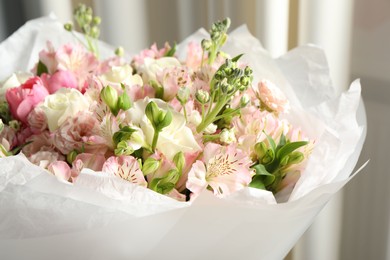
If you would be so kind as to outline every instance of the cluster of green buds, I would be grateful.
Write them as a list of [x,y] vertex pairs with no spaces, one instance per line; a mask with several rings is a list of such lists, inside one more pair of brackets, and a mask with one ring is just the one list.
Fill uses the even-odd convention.
[[115,146],[114,152],[116,156],[125,155],[133,155],[136,157],[140,157],[136,154],[133,154],[142,148],[149,150],[151,150],[149,145],[145,142],[145,138],[141,130],[137,128],[125,125],[126,126],[120,126],[120,130],[114,133],[113,137],[113,141]]
[[231,23],[229,18],[226,18],[222,21],[218,21],[213,24],[210,31],[210,39],[203,39],[201,43],[202,48],[204,53],[206,50],[208,53],[208,64],[212,64],[217,56],[218,53],[220,48],[224,45],[227,39],[228,35],[227,36],[227,31],[229,28]]
[[249,187],[252,187],[269,190],[275,193],[278,191],[279,185],[292,165],[301,163],[304,159],[304,154],[296,150],[308,144],[308,141],[303,141],[291,142],[287,140],[283,134],[277,146],[275,142],[268,134],[266,141],[256,143],[254,148],[256,156],[257,163],[251,167],[255,170],[255,174]]
[[[198,125],[197,130],[199,132],[203,131],[208,125],[218,120],[230,118],[238,114],[244,103],[248,103],[245,98],[240,103],[240,107],[234,109],[227,106],[231,99],[236,93],[245,91],[251,84],[253,79],[252,70],[251,68],[247,66],[243,69],[239,67],[237,63],[242,55],[238,55],[232,59],[226,59],[225,63],[221,65],[219,69],[216,72],[210,84],[210,94],[207,93],[201,90],[196,93],[195,97],[202,107],[202,122]],[[203,109],[206,103],[208,103],[208,107],[207,112]]]
[[168,111],[159,108],[155,102],[151,101],[152,102],[149,102],[145,109],[145,113],[147,117],[151,123],[154,129],[154,134],[152,144],[152,151],[156,151],[155,150],[160,132],[172,122],[172,112],[168,110]]
[[[99,26],[101,22],[101,18],[98,16],[94,16],[92,8],[88,7],[84,4],[80,3],[74,11],[74,18],[77,24],[81,31],[85,36],[87,44],[87,48],[98,57],[98,47],[97,40],[100,34]],[[68,31],[73,32],[74,28],[73,29],[73,24],[70,22],[64,25],[64,28]]]
[[166,194],[173,190],[176,184],[179,180],[182,175],[185,164],[185,160],[183,152],[179,152],[174,156],[173,161],[175,167],[167,171],[165,175],[162,177],[153,178],[149,185],[149,188],[157,192],[162,194]]
[[126,111],[127,110],[132,107],[131,106],[131,102],[130,98],[126,92],[125,87],[122,83],[121,86],[123,91],[121,95],[118,95],[118,93],[116,89],[110,86],[108,86],[104,87],[101,91],[100,96],[104,103],[108,106],[110,110],[114,115],[115,116],[117,116],[120,110]]

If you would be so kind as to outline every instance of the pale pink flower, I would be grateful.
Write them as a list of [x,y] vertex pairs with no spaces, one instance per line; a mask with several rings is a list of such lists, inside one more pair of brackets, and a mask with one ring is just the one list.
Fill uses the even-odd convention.
[[29,157],[38,152],[42,150],[49,151],[51,151],[55,149],[53,144],[52,143],[52,138],[50,135],[49,131],[44,131],[40,133],[31,136],[25,141],[30,142],[32,142],[24,147],[23,146],[22,152],[28,157]]
[[265,107],[267,108],[267,110],[273,111],[277,113],[282,112],[287,112],[289,109],[289,104],[288,100],[282,91],[278,88],[271,82],[267,80],[263,80],[258,83],[258,87],[256,91],[257,96]]
[[107,59],[102,62],[100,62],[98,69],[97,74],[103,74],[111,70],[112,67],[122,66],[126,63],[125,62],[123,58],[118,56],[114,56]]
[[28,115],[35,107],[38,104],[45,99],[45,97],[49,94],[41,79],[38,77],[33,77],[28,80],[20,86],[15,88],[8,89],[6,93],[6,99],[9,105],[10,112],[14,118],[26,124]]
[[88,112],[80,111],[75,117],[69,118],[54,132],[53,142],[57,149],[61,151],[63,154],[67,154],[73,150],[80,150],[83,148],[87,151],[89,149],[93,149],[93,146],[102,146],[105,142],[104,138],[100,137],[100,128],[98,120],[94,116]]
[[[49,74],[53,74],[57,69],[58,65],[58,63],[56,59],[56,52],[54,48],[52,43],[49,41],[47,41],[47,50],[42,50],[39,54],[39,60],[47,67],[48,71]],[[35,69],[35,74],[36,72],[36,67]]]
[[198,42],[190,42],[187,47],[187,57],[185,62],[187,67],[188,67],[194,70],[200,67],[202,59],[202,54],[203,52],[201,46]]
[[56,55],[56,59],[58,62],[58,70],[68,70],[72,71],[78,80],[78,85],[83,89],[87,79],[87,78],[98,69],[99,62],[95,56],[90,52],[85,49],[82,45],[78,44],[67,44],[62,46],[57,50]]
[[135,66],[136,67],[140,66],[140,65],[144,64],[144,59],[147,58],[158,59],[162,57],[164,57],[165,53],[170,49],[170,47],[168,43],[165,43],[165,45],[163,48],[159,49],[158,50],[157,45],[155,42],[149,49],[145,49],[140,52],[139,54],[134,56],[132,62]]
[[250,169],[251,161],[246,154],[239,149],[237,149],[235,145],[223,146],[213,143],[208,143],[205,148],[202,161],[199,160],[194,163],[188,175],[187,188],[196,195],[197,195],[209,186],[211,187],[215,195],[222,198],[249,185],[252,179],[254,172]]
[[0,158],[3,158],[9,156],[10,154],[9,155],[10,149],[10,143],[4,138],[2,138],[0,144]]
[[27,119],[29,126],[30,124],[31,129],[34,134],[38,134],[41,132],[42,132],[48,128],[47,119],[45,114],[42,108],[38,106],[34,108],[28,116]]
[[44,74],[41,76],[42,78],[45,82],[48,90],[51,95],[61,88],[73,88],[78,89],[78,84],[77,79],[72,71],[66,70],[59,70],[54,73],[54,74],[50,75],[48,74]]
[[168,193],[165,195],[178,201],[184,202],[185,200],[186,202],[186,196],[183,194],[182,194],[175,189],[172,190]]
[[12,128],[7,125],[4,124],[3,127],[2,131],[0,133],[0,140],[6,139],[9,144],[11,149],[16,145],[17,141],[17,135],[16,130]]
[[58,152],[54,150],[50,150],[43,147],[41,150],[29,156],[28,158],[30,162],[39,166],[43,168],[48,169],[49,165],[57,161],[61,161],[65,160],[65,157]]
[[50,172],[57,177],[60,181],[74,182],[80,173],[83,168],[83,163],[79,160],[75,160],[72,165],[72,167],[71,167],[64,161],[56,161],[51,163],[48,167],[49,172]]
[[189,73],[187,68],[185,67],[167,67],[169,68],[165,68],[161,74],[157,76],[158,81],[160,82],[163,87],[164,91],[163,94],[163,98],[165,101],[169,101],[173,99],[176,95],[178,91],[181,87],[185,87],[190,86],[191,82],[190,74]]
[[134,184],[136,184],[145,187],[148,185],[144,177],[137,159],[132,156],[121,156],[117,157],[113,156],[108,158],[104,164],[103,163],[102,171],[111,174],[115,175]]
[[155,89],[149,85],[148,84],[144,84],[143,86],[138,85],[134,85],[128,88],[126,88],[127,93],[132,101],[142,100],[146,97],[154,98],[155,96]]
[[79,160],[83,163],[83,168],[88,168],[95,171],[101,171],[104,163],[106,159],[103,154],[87,153],[80,153],[82,154],[78,154],[75,159],[76,161]]

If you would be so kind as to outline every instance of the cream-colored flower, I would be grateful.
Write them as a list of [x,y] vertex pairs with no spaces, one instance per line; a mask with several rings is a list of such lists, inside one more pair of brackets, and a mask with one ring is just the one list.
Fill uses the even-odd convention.
[[164,69],[166,68],[177,67],[181,67],[180,61],[173,57],[163,57],[159,59],[145,58],[144,60],[144,64],[140,67],[139,72],[141,73],[145,83],[147,83],[150,81],[157,81],[157,75],[162,74]]
[[117,85],[121,83],[130,86],[134,85],[138,85],[142,86],[143,85],[143,81],[141,77],[137,74],[133,75],[133,71],[130,65],[126,64],[122,66],[115,66],[111,67],[111,69],[100,77],[106,85]]
[[71,89],[62,88],[54,94],[46,96],[45,100],[40,106],[44,112],[47,118],[48,126],[50,131],[55,131],[60,125],[66,121],[66,119],[75,115],[80,111],[87,111],[90,105],[87,98],[83,96],[83,94],[77,90]]
[[[170,108],[168,104],[161,100],[153,99],[160,109],[166,110],[170,110],[172,114],[172,122],[160,132],[156,148],[158,150],[162,153],[170,160],[180,151],[184,153],[189,152],[195,152],[201,149],[194,137],[191,130],[186,125],[186,121],[183,115]],[[154,133],[153,126],[145,114],[145,109],[147,105],[152,99],[146,98],[145,99],[136,101],[131,109],[126,111],[127,117],[129,117],[132,123],[133,124],[140,127],[145,136],[147,144],[151,145]]]

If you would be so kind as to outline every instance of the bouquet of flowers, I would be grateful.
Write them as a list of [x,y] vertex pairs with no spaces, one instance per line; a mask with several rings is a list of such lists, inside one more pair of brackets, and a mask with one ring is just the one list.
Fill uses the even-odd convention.
[[[337,98],[329,80],[323,53],[317,48],[309,46],[299,48],[276,60],[271,59],[258,42],[242,27],[228,36],[229,19],[214,23],[208,35],[203,29],[178,46],[166,44],[161,50],[155,45],[131,57],[124,55],[123,48],[114,49],[98,41],[100,19],[93,16],[92,10],[81,5],[75,12],[75,19],[85,36],[74,32],[72,24],[66,24],[63,28],[51,17],[30,22],[0,45],[2,86],[0,90],[0,206],[0,249],[9,258],[77,257],[101,259],[127,257],[132,259],[179,258],[184,252],[189,259],[207,258],[234,259],[244,255],[246,259],[277,259],[284,256],[333,194],[347,182],[359,154],[364,139],[363,128],[355,121],[360,97],[360,82],[354,82],[349,91]],[[33,47],[26,48],[29,39],[34,39]]]

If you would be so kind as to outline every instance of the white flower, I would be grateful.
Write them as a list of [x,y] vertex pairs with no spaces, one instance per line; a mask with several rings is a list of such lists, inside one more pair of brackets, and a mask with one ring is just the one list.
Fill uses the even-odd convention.
[[126,114],[131,120],[132,124],[140,127],[145,136],[147,144],[151,145],[154,133],[153,126],[145,114],[145,109],[148,103],[152,100],[157,104],[160,109],[166,110],[170,110],[172,114],[172,122],[160,132],[157,144],[156,149],[163,153],[170,161],[177,153],[181,151],[184,153],[189,152],[195,152],[201,149],[194,137],[191,130],[186,125],[186,121],[183,115],[170,108],[168,104],[161,100],[145,98],[145,99],[136,101],[131,109],[127,110]]
[[144,64],[140,67],[139,71],[142,75],[145,82],[147,83],[152,80],[157,82],[157,75],[161,73],[162,73],[165,68],[176,67],[181,67],[180,63],[176,58],[172,57],[163,57],[159,59],[145,58],[144,60]]
[[102,75],[101,78],[106,84],[104,85],[116,85],[122,83],[129,86],[135,85],[139,85],[142,86],[143,84],[142,78],[137,74],[133,75],[133,71],[130,65],[126,64],[127,65],[119,66],[115,66],[111,67],[111,70]]
[[73,89],[61,88],[55,93],[51,95],[46,96],[45,100],[40,106],[43,110],[47,118],[49,130],[52,132],[56,130],[66,119],[75,115],[80,111],[88,110],[90,104],[89,103],[87,98],[83,96],[83,94],[77,90]]
[[18,73],[14,73],[8,78],[3,82],[0,88],[0,102],[6,101],[5,100],[5,94],[7,90],[8,89],[20,86],[21,85],[28,79],[33,76],[33,74],[26,72],[16,72]]
[[227,144],[235,143],[237,141],[235,136],[234,129],[235,128],[227,129],[226,128],[222,130],[220,134],[220,141]]

